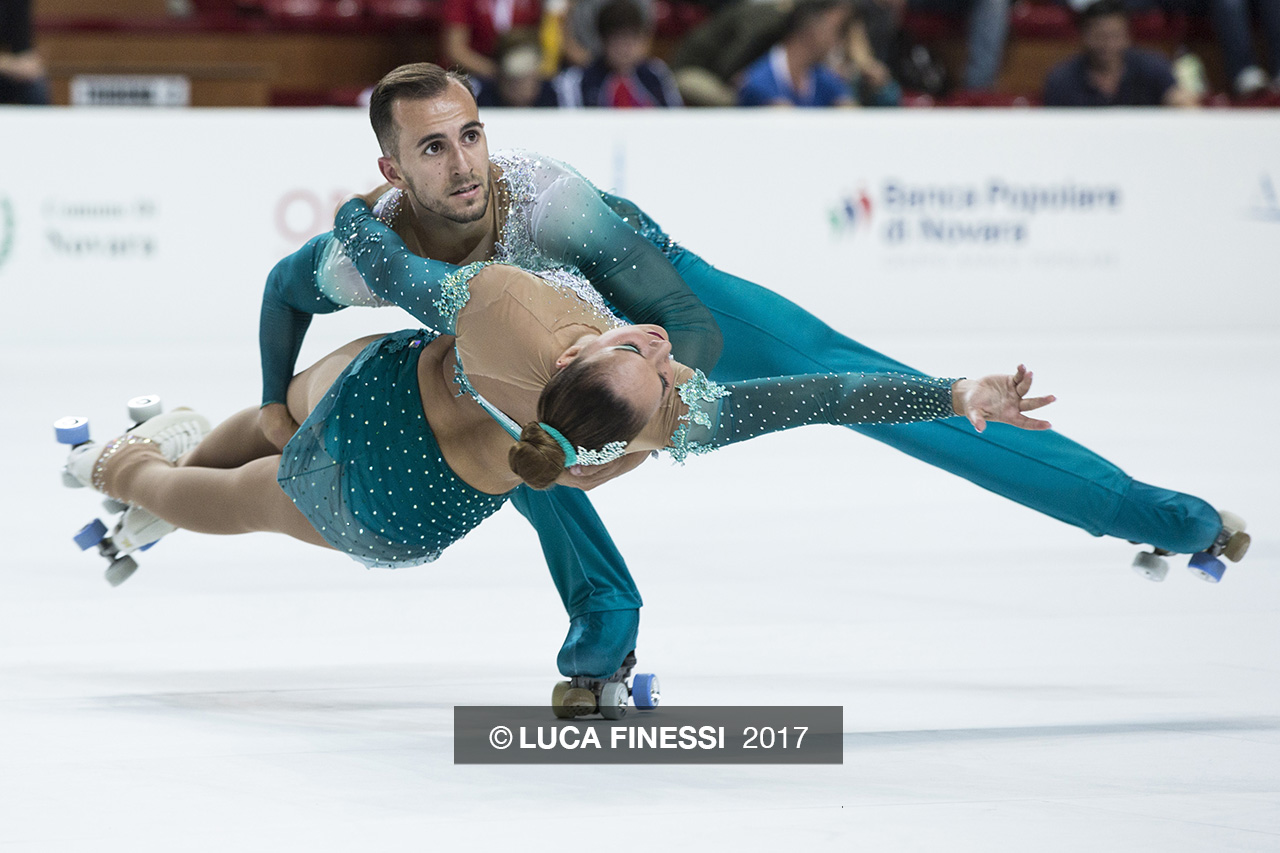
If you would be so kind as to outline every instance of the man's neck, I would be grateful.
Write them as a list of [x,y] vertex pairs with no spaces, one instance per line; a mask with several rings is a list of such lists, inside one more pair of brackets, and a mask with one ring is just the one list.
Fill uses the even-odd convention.
[[1124,55],[1114,58],[1093,57],[1086,54],[1085,59],[1085,67],[1088,72],[1099,77],[1114,77],[1122,74],[1124,67]]
[[795,41],[785,42],[782,46],[786,61],[786,66],[792,90],[801,98],[805,97],[808,93],[810,74],[817,61],[805,44]]
[[409,204],[406,221],[410,234],[402,237],[412,236],[412,241],[406,240],[412,250],[420,256],[455,264],[463,264],[491,258],[496,240],[496,218],[493,211],[498,202],[496,188],[491,176],[488,205],[483,217],[470,223],[460,223],[448,220],[431,211],[420,208],[414,200],[406,194]]

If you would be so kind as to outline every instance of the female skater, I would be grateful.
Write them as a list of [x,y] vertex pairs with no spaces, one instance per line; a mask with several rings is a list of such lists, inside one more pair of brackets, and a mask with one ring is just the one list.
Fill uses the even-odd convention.
[[[543,278],[511,266],[472,264],[437,282],[420,282],[400,291],[404,248],[358,237],[360,230],[378,229],[362,201],[344,205],[337,221],[369,286],[365,295],[395,300],[441,333],[407,331],[351,343],[299,374],[288,388],[288,406],[302,425],[281,454],[261,457],[235,469],[175,466],[144,427],[101,448],[88,444],[74,451],[67,467],[78,479],[121,501],[144,508],[178,527],[206,533],[279,532],[344,551],[368,566],[401,566],[427,562],[499,508],[522,479],[542,489],[556,482],[595,485],[605,477],[582,479],[565,468],[620,462],[624,455],[666,448],[677,458],[807,423],[900,423],[965,414],[978,430],[991,420],[1038,430],[1049,426],[1022,413],[1053,401],[1051,397],[1027,398],[1032,374],[953,381],[901,375],[821,375],[755,380],[721,386],[670,359],[670,344],[661,326],[622,326],[584,281],[565,275]],[[242,431],[244,412],[208,437],[215,445]],[[178,412],[167,416],[173,429],[200,416]]]

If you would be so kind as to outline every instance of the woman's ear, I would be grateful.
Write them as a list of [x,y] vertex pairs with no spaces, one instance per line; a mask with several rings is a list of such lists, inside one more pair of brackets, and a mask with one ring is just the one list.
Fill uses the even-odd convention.
[[557,359],[555,363],[555,369],[558,371],[563,370],[577,358],[581,351],[582,347],[578,344],[574,344],[565,350]]

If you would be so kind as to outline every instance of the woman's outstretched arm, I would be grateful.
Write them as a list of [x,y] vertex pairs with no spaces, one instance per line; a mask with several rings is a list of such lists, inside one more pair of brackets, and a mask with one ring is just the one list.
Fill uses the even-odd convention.
[[698,374],[679,388],[681,400],[688,409],[667,445],[677,459],[782,430],[813,424],[897,424],[963,415],[981,432],[988,422],[1003,422],[1026,429],[1049,429],[1049,422],[1027,417],[1024,413],[1050,404],[1054,397],[1027,398],[1033,375],[1021,365],[1013,375],[996,375],[977,380],[951,380],[900,374],[829,374],[755,380],[719,385]]

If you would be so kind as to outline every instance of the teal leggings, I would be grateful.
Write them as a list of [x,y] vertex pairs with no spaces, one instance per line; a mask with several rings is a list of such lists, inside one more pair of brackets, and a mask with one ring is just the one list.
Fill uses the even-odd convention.
[[[1194,553],[1210,547],[1222,528],[1217,511],[1199,498],[1135,481],[1115,465],[1056,432],[1027,431],[992,423],[981,435],[962,417],[943,420],[896,425],[848,427],[934,466],[949,471],[995,493],[1091,533],[1145,543],[1177,553]],[[671,243],[662,230],[629,201],[605,194],[606,202],[664,252],[694,293],[712,312],[723,334],[724,350],[711,378],[724,381],[813,373],[916,371],[842,335],[796,305],[769,290],[714,268],[695,254]],[[584,493],[560,487],[542,494],[521,488],[512,501],[537,529],[551,573],[571,618],[571,629],[557,661],[562,674],[608,676],[635,645],[640,597],[624,563]]]
[[[964,478],[984,488],[1091,533],[1151,544],[1176,553],[1193,553],[1210,547],[1222,527],[1218,513],[1202,499],[1135,481],[1114,464],[1056,432],[1029,431],[994,423],[980,434],[962,417],[897,425],[848,427],[923,461]],[[796,305],[763,287],[720,271],[685,249],[670,245],[667,255],[695,294],[712,311],[724,338],[724,350],[711,378],[721,381],[796,374],[895,371],[920,373],[842,335]]]

